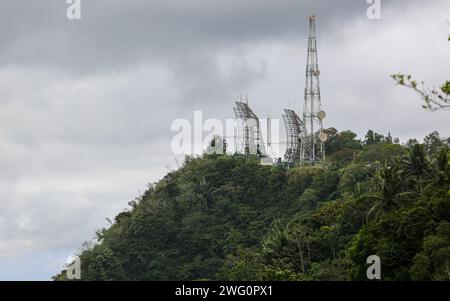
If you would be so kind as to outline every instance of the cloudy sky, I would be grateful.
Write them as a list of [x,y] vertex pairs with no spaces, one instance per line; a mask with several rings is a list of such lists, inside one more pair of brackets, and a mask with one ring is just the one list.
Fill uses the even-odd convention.
[[431,112],[423,111],[419,98],[412,91],[396,86],[388,75],[402,71],[436,86],[449,78],[450,43],[446,42],[450,27],[450,0],[381,0],[381,20],[368,20],[366,11],[369,6],[365,0],[340,1],[260,0],[126,0],[81,0],[81,20],[67,20],[65,0],[1,0],[0,5],[0,280],[46,280],[59,271],[69,255],[94,236],[96,230],[107,225],[106,220],[127,207],[127,203],[145,190],[147,184],[160,179],[169,168],[176,168],[175,156],[170,148],[172,121],[177,118],[192,119],[194,110],[202,110],[204,118],[231,118],[233,100],[246,93],[255,112],[263,117],[270,111],[273,118],[280,118],[283,107],[300,110],[304,86],[307,22],[307,15],[316,14],[323,108],[328,112],[325,127],[332,126],[340,130],[351,129],[361,137],[369,128],[385,134],[389,132],[404,141],[411,136],[420,139],[436,129],[444,136],[450,136],[450,111]]

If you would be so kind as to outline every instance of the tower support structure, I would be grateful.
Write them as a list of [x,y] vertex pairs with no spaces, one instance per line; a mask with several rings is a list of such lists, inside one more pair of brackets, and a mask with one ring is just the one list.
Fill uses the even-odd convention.
[[242,154],[249,155],[249,154],[260,155],[260,156],[265,155],[265,149],[261,131],[260,126],[259,118],[250,108],[247,103],[241,102],[236,102],[236,107],[233,108],[238,125],[238,135],[237,152]]
[[321,110],[320,81],[319,83],[320,71],[318,66],[317,45],[316,36],[315,15],[309,16],[308,47],[307,51],[306,74],[306,81],[304,93],[303,118],[303,129],[301,139],[300,164],[307,165],[316,164],[325,159],[324,141],[326,141],[327,137],[323,130],[322,121],[325,117],[325,112]]
[[301,139],[302,131],[304,127],[303,123],[299,116],[293,110],[285,109],[285,114],[283,114],[283,118],[286,130],[286,135],[287,141],[286,146],[286,150],[284,158],[290,165],[298,164],[300,159],[301,145]]

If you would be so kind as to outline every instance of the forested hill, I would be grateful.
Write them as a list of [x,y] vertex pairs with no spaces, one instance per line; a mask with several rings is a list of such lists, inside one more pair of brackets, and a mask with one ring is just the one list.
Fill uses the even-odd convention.
[[[80,254],[82,280],[339,280],[366,280],[367,256],[375,254],[381,258],[382,280],[450,280],[450,242],[449,139],[441,139],[437,133],[430,134],[421,145],[413,139],[403,146],[394,139],[369,131],[364,141],[358,141],[351,131],[339,132],[328,128],[330,138],[326,145],[327,159],[323,167],[309,167],[261,166],[256,157],[246,157],[239,155],[205,155],[200,158],[187,158],[180,169],[169,173],[160,181],[150,185],[147,191],[138,199],[129,203],[130,209],[117,215],[111,228],[98,231],[98,244]],[[66,272],[62,271],[53,279],[64,280]]]

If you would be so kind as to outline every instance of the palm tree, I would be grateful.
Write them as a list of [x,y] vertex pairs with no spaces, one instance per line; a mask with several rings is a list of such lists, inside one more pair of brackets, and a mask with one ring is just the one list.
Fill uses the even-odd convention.
[[449,190],[450,180],[450,160],[449,151],[448,147],[442,147],[438,154],[434,158],[432,162],[432,166],[435,170],[434,174],[436,175],[432,184],[434,184],[439,187],[446,186]]
[[376,210],[378,206],[382,205],[382,210],[388,211],[392,209],[397,205],[396,200],[399,197],[403,195],[409,194],[411,192],[404,191],[405,185],[402,176],[401,161],[395,157],[391,162],[385,162],[379,172],[378,176],[374,182],[376,186],[375,190],[378,192],[374,194],[370,194],[363,196],[374,200],[378,200],[369,210],[366,216],[366,223],[370,222],[369,221],[369,216]]
[[410,179],[414,182],[416,186],[416,190],[421,193],[423,192],[423,184],[426,177],[430,175],[431,167],[430,161],[428,159],[426,154],[425,149],[423,144],[415,144],[408,149],[407,155],[403,158],[402,162],[403,168],[403,173],[406,179]]
[[384,206],[387,210],[394,206],[394,200],[404,189],[404,183],[401,175],[402,173],[398,160],[395,160],[389,164],[385,164],[381,170],[380,173],[381,180],[380,185],[383,201],[384,199]]

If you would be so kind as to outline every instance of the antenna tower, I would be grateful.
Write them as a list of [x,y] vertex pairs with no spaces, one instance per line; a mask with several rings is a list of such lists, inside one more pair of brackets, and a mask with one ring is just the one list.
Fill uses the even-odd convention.
[[302,131],[301,144],[300,163],[305,165],[312,164],[317,164],[325,158],[324,143],[327,139],[327,135],[323,132],[322,121],[325,117],[325,112],[321,110],[321,102],[319,78],[320,73],[318,65],[315,21],[315,17],[313,14],[309,19],[308,45],[306,69],[306,82],[304,94],[303,121],[304,130]]

